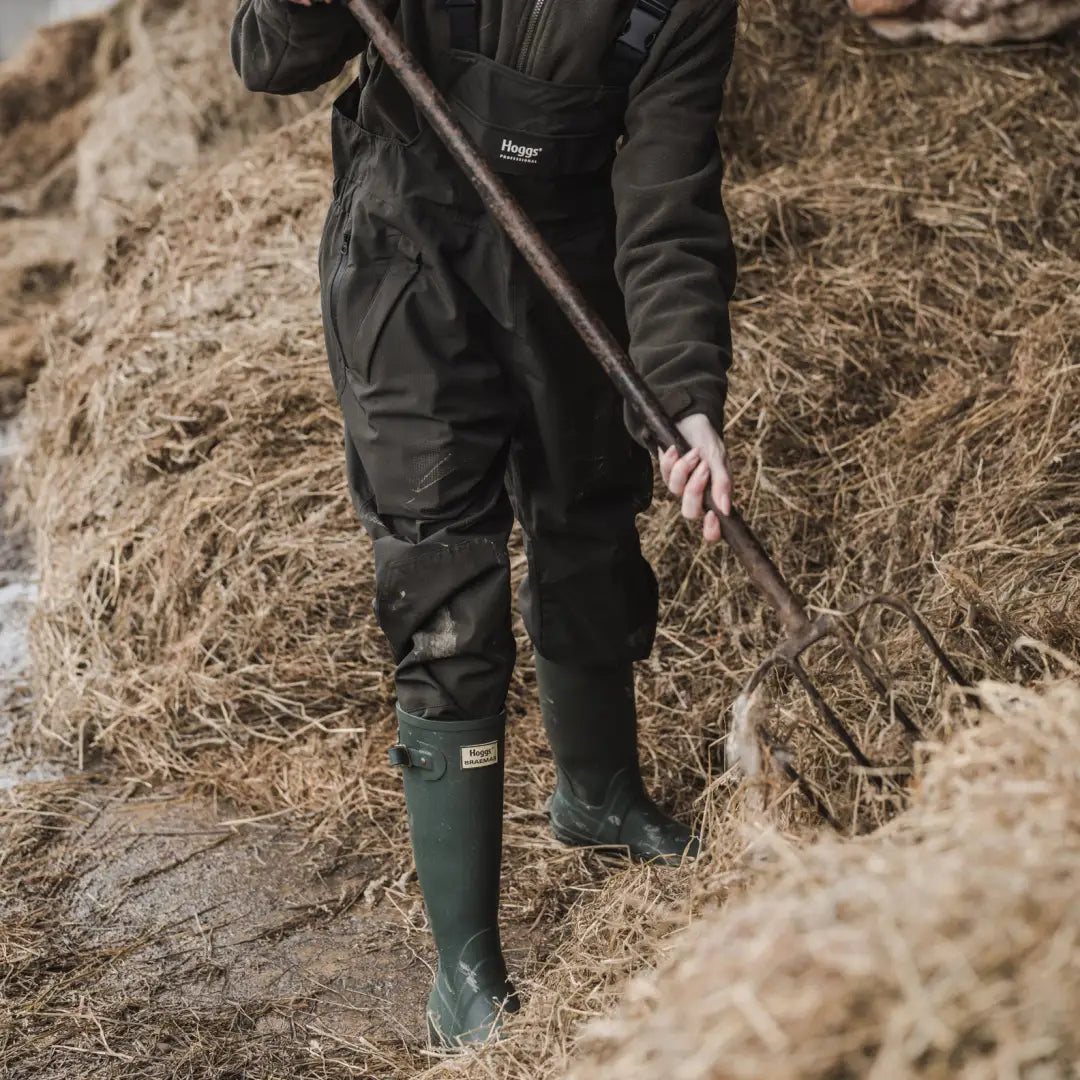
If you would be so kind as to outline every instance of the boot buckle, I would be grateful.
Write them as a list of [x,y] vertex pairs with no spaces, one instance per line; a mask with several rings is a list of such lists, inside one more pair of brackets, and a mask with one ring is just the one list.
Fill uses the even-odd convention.
[[446,759],[442,753],[430,747],[408,747],[398,742],[388,749],[389,764],[394,767],[421,769],[427,774],[424,779],[435,780],[441,777],[446,771]]
[[408,748],[401,744],[395,744],[388,749],[389,762],[392,767],[411,767],[412,763]]

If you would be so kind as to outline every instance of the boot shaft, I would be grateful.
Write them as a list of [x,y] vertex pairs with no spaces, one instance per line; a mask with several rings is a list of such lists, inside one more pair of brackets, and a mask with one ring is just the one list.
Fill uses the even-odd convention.
[[632,665],[604,668],[581,668],[553,663],[537,655],[536,668],[544,723],[556,765],[557,785],[549,806],[549,816],[556,835],[564,844],[621,847],[636,859],[675,865],[698,852],[698,840],[690,829],[663,812],[646,794],[640,771],[637,749],[637,726]]
[[633,784],[638,776],[637,725],[633,671],[631,664],[599,668],[580,668],[550,662],[537,654],[535,660],[543,722],[559,776],[559,784],[585,804],[597,806],[605,802],[613,778],[619,774],[629,774],[628,782]]
[[492,954],[500,955],[498,921],[503,807],[505,714],[477,721],[440,721],[416,717],[398,709],[399,744],[391,750],[391,759],[402,766],[405,797],[417,873],[442,967],[451,969],[483,965]]

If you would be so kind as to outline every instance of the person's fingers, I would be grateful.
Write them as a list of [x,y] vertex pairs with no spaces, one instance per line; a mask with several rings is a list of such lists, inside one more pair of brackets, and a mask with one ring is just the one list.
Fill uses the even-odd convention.
[[709,511],[705,517],[703,528],[704,539],[708,542],[717,542],[722,536],[719,519],[714,511]]
[[693,449],[677,460],[672,467],[667,484],[670,491],[677,496],[682,495],[691,476],[701,463],[700,451]]
[[670,477],[673,467],[678,460],[678,451],[673,445],[659,455],[659,462],[662,480],[665,486],[669,486]]
[[714,466],[711,470],[711,476],[712,480],[711,493],[714,505],[724,517],[731,514],[732,484],[726,460],[719,464]]
[[694,471],[685,486],[682,496],[682,513],[685,518],[693,520],[701,516],[703,506],[704,494],[708,486],[709,478],[709,468],[706,462],[701,462]]

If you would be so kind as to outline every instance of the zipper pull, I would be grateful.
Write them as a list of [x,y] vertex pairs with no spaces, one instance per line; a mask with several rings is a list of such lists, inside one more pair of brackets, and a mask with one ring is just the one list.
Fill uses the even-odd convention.
[[348,254],[351,241],[351,233],[347,230],[343,235],[343,237],[340,252],[343,256]]

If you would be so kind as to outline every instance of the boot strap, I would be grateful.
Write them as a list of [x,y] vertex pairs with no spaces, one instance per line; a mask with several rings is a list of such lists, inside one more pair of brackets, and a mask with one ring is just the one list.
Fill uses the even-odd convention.
[[446,760],[444,755],[439,751],[429,747],[408,747],[403,744],[399,743],[389,747],[388,754],[390,766],[419,769],[427,772],[425,779],[434,780],[438,779],[446,772]]

